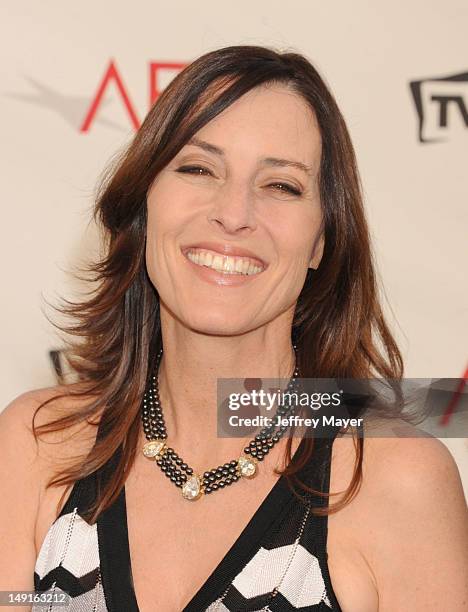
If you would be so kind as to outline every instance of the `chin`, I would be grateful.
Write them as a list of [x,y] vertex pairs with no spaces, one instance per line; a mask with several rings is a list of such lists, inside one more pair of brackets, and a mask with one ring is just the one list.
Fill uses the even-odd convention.
[[247,332],[254,327],[251,326],[252,320],[245,316],[239,317],[239,313],[235,316],[227,316],[226,311],[217,313],[212,310],[208,312],[196,314],[192,312],[190,317],[183,318],[187,326],[197,332],[209,335],[231,336],[239,335]]

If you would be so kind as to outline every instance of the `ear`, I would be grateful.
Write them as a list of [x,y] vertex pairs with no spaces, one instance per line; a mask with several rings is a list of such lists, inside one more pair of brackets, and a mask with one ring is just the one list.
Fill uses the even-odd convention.
[[313,246],[311,258],[308,267],[313,269],[317,269],[319,265],[323,255],[324,243],[324,236],[322,231],[319,236],[317,236]]

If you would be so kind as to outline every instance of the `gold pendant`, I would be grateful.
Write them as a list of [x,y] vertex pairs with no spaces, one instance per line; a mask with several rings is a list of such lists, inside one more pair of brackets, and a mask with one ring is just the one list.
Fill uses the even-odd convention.
[[142,451],[145,457],[150,458],[150,459],[154,458],[158,455],[162,454],[165,449],[166,445],[164,440],[160,439],[149,441],[144,444]]
[[257,460],[252,457],[248,457],[243,455],[238,458],[238,466],[240,475],[246,478],[252,478],[256,475],[257,469]]
[[202,483],[201,478],[197,475],[191,475],[184,484],[182,488],[182,495],[186,500],[194,501],[200,498],[203,492]]

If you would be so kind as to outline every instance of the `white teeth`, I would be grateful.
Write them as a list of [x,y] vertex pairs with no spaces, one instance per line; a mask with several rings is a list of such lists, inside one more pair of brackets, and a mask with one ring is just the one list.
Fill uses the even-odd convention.
[[196,250],[189,250],[186,254],[191,261],[199,265],[209,267],[225,274],[235,274],[252,275],[257,274],[262,271],[262,267],[255,264],[250,258],[225,256],[208,251]]
[[235,261],[233,258],[229,257],[225,257],[224,260],[224,266],[223,270],[226,272],[231,272],[235,271]]
[[223,258],[219,255],[215,255],[213,259],[213,261],[210,267],[212,267],[217,270],[220,271],[224,270],[223,269]]

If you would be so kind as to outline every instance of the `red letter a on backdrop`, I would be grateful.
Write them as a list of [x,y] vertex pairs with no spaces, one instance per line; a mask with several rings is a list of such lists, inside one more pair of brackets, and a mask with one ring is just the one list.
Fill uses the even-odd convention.
[[80,129],[81,132],[87,132],[96,114],[98,108],[101,102],[107,87],[111,80],[115,80],[114,81],[120,94],[131,121],[136,131],[140,127],[140,123],[126,91],[121,78],[112,59],[108,68],[93,100]]

